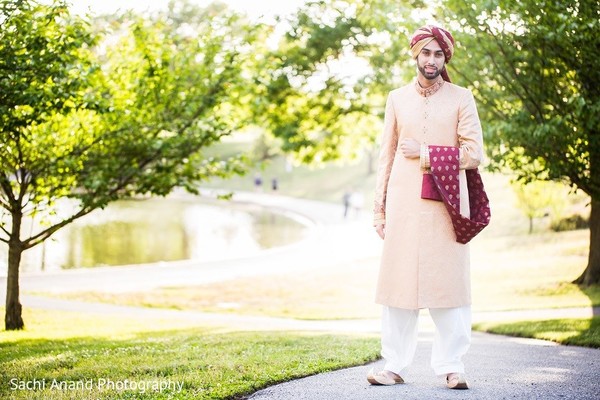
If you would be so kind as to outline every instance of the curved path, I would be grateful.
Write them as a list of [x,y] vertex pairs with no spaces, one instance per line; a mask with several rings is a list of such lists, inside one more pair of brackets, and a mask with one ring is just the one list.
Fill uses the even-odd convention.
[[551,342],[528,339],[510,338],[490,334],[474,333],[471,348],[465,359],[471,389],[466,391],[453,391],[446,389],[441,378],[435,377],[429,367],[432,333],[428,332],[420,335],[416,356],[410,373],[406,378],[407,384],[384,387],[369,385],[366,381],[366,374],[371,367],[382,369],[382,361],[368,365],[321,374],[277,385],[260,391],[248,398],[254,400],[332,400],[336,399],[351,400],[413,400],[446,399],[499,400],[506,399],[528,400],[537,399],[543,400],[552,399],[597,400],[600,396],[600,350],[587,348],[556,345]]
[[[598,399],[600,391],[600,350],[561,346],[550,342],[474,333],[472,347],[466,359],[472,389],[468,391],[448,391],[428,367],[432,335],[432,325],[429,318],[421,318],[419,346],[411,374],[406,377],[408,384],[389,387],[372,387],[366,383],[365,376],[371,365],[340,370],[280,384],[255,393],[251,399],[309,399],[313,400],[348,399],[521,399]],[[253,257],[200,263],[192,261],[124,267],[112,267],[23,275],[20,287],[25,291],[63,292],[88,290],[113,291],[147,290],[161,286],[192,285],[231,279],[243,276],[254,276],[284,271],[295,273],[339,265],[359,259],[367,259],[379,256],[381,243],[370,226],[369,213],[344,219],[341,205],[255,193],[236,193],[235,201],[258,203],[274,209],[296,213],[311,221],[307,237],[299,243],[263,252]],[[288,319],[143,308],[71,301],[28,295],[21,297],[24,307],[77,311],[92,313],[134,316],[140,318],[173,318],[236,329],[300,330],[350,332],[379,332],[379,320],[319,321],[304,321]],[[474,321],[584,317],[600,313],[599,309],[580,308],[483,313],[474,314]],[[0,279],[0,297],[5,295],[6,278]],[[381,368],[381,360],[373,365]]]

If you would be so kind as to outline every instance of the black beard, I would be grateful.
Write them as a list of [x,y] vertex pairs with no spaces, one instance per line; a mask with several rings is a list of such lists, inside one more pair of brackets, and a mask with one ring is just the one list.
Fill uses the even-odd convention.
[[422,76],[429,80],[431,80],[435,79],[441,74],[441,70],[437,68],[433,75],[428,73],[426,73],[425,68],[421,66],[418,66],[418,70],[421,72]]

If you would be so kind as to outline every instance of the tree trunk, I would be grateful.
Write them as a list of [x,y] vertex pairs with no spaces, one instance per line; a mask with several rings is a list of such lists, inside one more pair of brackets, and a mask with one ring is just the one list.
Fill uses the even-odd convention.
[[19,330],[24,328],[24,323],[22,317],[22,307],[19,300],[19,271],[22,254],[24,249],[20,239],[20,231],[22,219],[22,214],[18,213],[12,213],[12,230],[9,242],[8,267],[6,300],[5,321],[5,330]]
[[23,252],[20,243],[16,244],[11,243],[9,246],[8,265],[7,288],[5,318],[5,330],[18,330],[24,328],[24,323],[22,317],[22,307],[19,301],[19,270],[22,253]]
[[595,284],[600,284],[600,200],[596,200],[592,199],[591,204],[591,212],[589,224],[590,230],[590,243],[588,265],[580,277],[575,280],[575,283],[587,286]]

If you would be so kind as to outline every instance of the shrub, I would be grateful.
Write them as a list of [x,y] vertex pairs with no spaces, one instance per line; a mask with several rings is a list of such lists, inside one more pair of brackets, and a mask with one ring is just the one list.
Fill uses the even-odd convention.
[[550,226],[551,230],[556,232],[567,231],[572,230],[585,229],[589,228],[589,218],[590,217],[586,218],[578,214],[574,214],[572,215],[552,222]]

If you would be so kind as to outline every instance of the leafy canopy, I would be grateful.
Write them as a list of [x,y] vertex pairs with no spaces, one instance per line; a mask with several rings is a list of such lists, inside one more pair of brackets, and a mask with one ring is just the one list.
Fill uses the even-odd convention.
[[[245,116],[241,111],[247,85],[242,72],[251,56],[249,46],[253,33],[239,17],[221,6],[195,10],[195,17],[190,19],[178,14],[182,9],[172,7],[169,11],[155,15],[153,19],[131,18],[121,23],[108,25],[104,35],[97,34],[85,19],[71,15],[64,1],[57,0],[50,5],[41,5],[34,1],[2,2],[0,41],[0,134],[0,203],[5,212],[12,216],[12,223],[3,218],[4,242],[18,240],[23,249],[36,245],[69,222],[115,200],[140,195],[166,195],[178,186],[194,192],[198,182],[213,176],[222,176],[242,171],[241,160],[221,160],[204,157],[201,151],[244,123]],[[20,217],[43,216],[48,226],[24,239],[20,239]],[[70,206],[65,207],[64,199],[71,199]]]
[[447,24],[455,29],[460,55],[450,64],[453,74],[475,91],[486,128],[486,144],[496,167],[508,167],[525,180],[541,179],[563,181],[583,190],[594,198],[600,197],[600,97],[595,87],[600,80],[600,8],[597,0],[568,1],[564,2],[523,0],[516,1],[496,0],[465,3],[457,0],[446,0],[443,11]]

